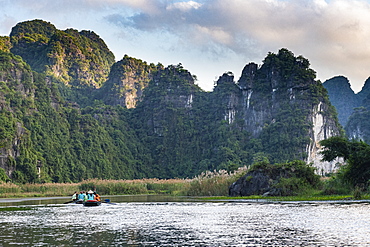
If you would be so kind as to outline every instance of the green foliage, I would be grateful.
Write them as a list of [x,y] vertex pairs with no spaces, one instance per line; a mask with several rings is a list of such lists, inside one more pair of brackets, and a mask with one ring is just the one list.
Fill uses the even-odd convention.
[[350,183],[354,187],[358,186],[362,188],[367,188],[370,178],[370,146],[362,141],[354,141],[356,140],[349,141],[344,138],[332,137],[326,140],[320,142],[323,147],[324,145],[323,156],[323,160],[327,161],[331,161],[338,157],[342,157],[347,163],[341,167],[341,172],[344,180]]
[[356,186],[353,192],[353,199],[357,200],[361,200],[362,198],[362,190],[361,188]]
[[275,185],[275,187],[281,190],[281,195],[284,196],[298,195],[302,193],[302,191],[307,190],[307,186],[308,188],[309,186],[304,179],[299,178],[295,177],[292,177],[288,178],[281,178],[278,184]]
[[[18,142],[19,153],[15,160],[10,156],[8,164],[17,169],[12,175],[13,180],[21,183],[32,182],[63,182],[78,181],[89,178],[133,178],[142,177],[147,174],[144,165],[146,161],[145,154],[142,150],[141,145],[134,132],[127,124],[128,112],[122,108],[106,106],[96,101],[96,105],[82,110],[75,104],[66,103],[61,97],[57,85],[53,80],[48,80],[44,75],[32,72],[29,66],[23,62],[21,58],[8,53],[0,52],[0,74],[7,80],[0,83],[0,87],[3,105],[0,115],[0,140],[1,146],[10,149],[15,141]],[[14,69],[18,73],[10,73]],[[41,172],[37,172],[39,164]]]
[[16,125],[15,120],[11,113],[10,113],[3,110],[1,111],[0,112],[0,147],[8,147],[11,145],[12,141],[15,136],[16,132]]
[[6,36],[0,36],[0,51],[6,52],[10,52],[11,45],[10,40],[10,38]]
[[327,195],[348,195],[351,193],[352,187],[343,177],[343,174],[340,170],[339,172],[325,181],[324,180],[322,194]]
[[3,168],[0,168],[0,181],[5,182],[11,181],[10,180],[5,171]]
[[[278,75],[282,82],[288,83],[294,80],[297,85],[302,84],[307,84],[307,82],[313,81],[316,76],[315,71],[309,68],[310,64],[308,60],[302,56],[295,57],[293,53],[287,49],[284,48],[279,50],[278,54],[270,53],[267,56],[264,60],[264,63],[261,69],[263,71],[274,71],[278,72]],[[266,74],[271,74],[270,72]]]
[[350,155],[350,144],[346,138],[338,136],[335,136],[321,141],[320,143],[324,148],[325,149],[321,152],[323,155],[323,159],[330,162],[334,160],[335,158],[339,157],[343,157],[345,161],[346,159],[347,161]]
[[260,162],[256,163],[251,166],[250,171],[262,171],[277,182],[272,186],[279,190],[282,196],[286,196],[302,194],[303,192],[308,190],[317,189],[322,185],[320,180],[320,176],[315,174],[315,168],[311,166],[300,160],[296,160],[290,162],[274,164],[274,165],[264,162]]
[[39,34],[45,37],[51,37],[54,33],[56,30],[55,26],[49,22],[44,21],[42,20],[36,19],[36,20],[21,22],[23,23],[18,23],[14,28],[13,26],[10,36],[13,37],[20,37],[24,36],[28,34]]
[[[311,126],[306,120],[306,117],[310,112],[299,107],[299,106],[286,103],[278,113],[276,112],[275,121],[269,124],[265,124],[260,138],[262,142],[264,152],[269,154],[272,162],[279,162],[292,159],[305,159],[306,155],[305,150],[310,141],[307,134]],[[292,153],[291,148],[296,151]]]

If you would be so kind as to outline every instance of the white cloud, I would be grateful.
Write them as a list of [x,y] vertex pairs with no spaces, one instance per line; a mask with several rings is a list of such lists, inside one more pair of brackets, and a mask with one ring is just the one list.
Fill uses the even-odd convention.
[[[46,0],[33,1],[25,0],[14,1],[4,1],[0,15],[1,28],[6,29],[13,20],[22,21],[26,19],[39,18],[52,22],[59,28],[69,27],[89,29],[103,34],[109,46],[120,50],[142,47],[138,54],[147,47],[147,51],[157,55],[157,61],[162,61],[162,56],[171,56],[171,50],[177,49],[176,60],[181,60],[181,50],[185,58],[191,49],[192,54],[203,52],[197,56],[211,57],[210,63],[214,63],[216,57],[226,60],[241,70],[243,66],[229,59],[231,53],[233,58],[237,57],[247,63],[252,60],[259,63],[269,51],[275,52],[282,47],[290,49],[297,55],[301,54],[310,60],[320,79],[324,80],[339,74],[347,76],[357,92],[370,74],[368,67],[370,63],[370,47],[367,43],[370,38],[370,1],[360,0],[213,0],[84,0],[79,1],[67,0],[50,1]],[[125,39],[108,38],[116,34],[123,34]],[[158,51],[165,46],[167,50]],[[125,47],[120,47],[120,43],[125,44]],[[140,41],[137,37],[144,37]]]
[[201,7],[203,5],[197,2],[191,1],[187,1],[189,2],[178,2],[171,4],[166,7],[167,10],[170,10],[177,9],[185,12],[190,10],[193,9],[197,9]]
[[[344,74],[355,80],[357,84],[363,83],[370,74],[365,68],[370,62],[370,47],[367,43],[370,38],[370,4],[366,1],[334,0],[330,1],[318,0],[287,0],[283,1],[273,0],[251,0],[247,1],[241,0],[209,0],[202,3],[191,1],[168,4],[166,8],[158,9],[155,14],[143,11],[128,17],[120,16],[124,24],[140,30],[150,31],[166,31],[176,35],[194,45],[202,45],[207,46],[211,43],[224,47],[243,56],[250,58],[257,54],[265,54],[269,51],[276,51],[283,46],[297,53],[302,54],[309,59],[323,80],[338,74]],[[355,90],[359,91],[359,85]]]

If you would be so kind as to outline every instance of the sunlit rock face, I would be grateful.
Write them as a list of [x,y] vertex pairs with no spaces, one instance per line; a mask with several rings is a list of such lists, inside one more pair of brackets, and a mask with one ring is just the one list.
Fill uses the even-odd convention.
[[52,24],[48,22],[40,20],[33,20],[19,23],[13,27],[10,36],[12,47],[10,50],[13,54],[21,56],[25,62],[29,64],[34,71],[40,72],[56,78],[67,85],[82,88],[88,87],[95,88],[99,88],[106,80],[112,65],[115,59],[113,54],[108,48],[104,41],[95,33],[91,31],[78,31],[73,29],[59,30]]
[[307,146],[307,158],[306,162],[311,164],[317,168],[317,174],[324,175],[330,173],[335,172],[344,161],[341,159],[337,159],[331,162],[322,161],[322,155],[319,153],[323,150],[319,142],[330,137],[338,135],[339,131],[332,117],[328,117],[323,114],[323,112],[327,111],[327,107],[323,102],[319,102],[319,104],[313,108],[311,118],[312,124],[312,128],[309,133],[310,135],[310,142]]

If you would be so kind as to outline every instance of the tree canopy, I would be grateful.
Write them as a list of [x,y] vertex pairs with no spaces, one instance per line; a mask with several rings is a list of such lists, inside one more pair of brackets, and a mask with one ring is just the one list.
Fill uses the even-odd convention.
[[344,179],[351,183],[354,186],[368,186],[370,179],[370,146],[362,141],[348,140],[343,137],[332,137],[325,140],[321,141],[321,145],[325,148],[322,152],[323,156],[323,160],[328,161],[332,161],[336,158],[341,157],[346,161],[345,165],[341,167],[341,171],[343,174]]

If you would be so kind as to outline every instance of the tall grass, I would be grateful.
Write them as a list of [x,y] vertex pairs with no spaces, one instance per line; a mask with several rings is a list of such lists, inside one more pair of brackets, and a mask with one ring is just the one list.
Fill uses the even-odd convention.
[[76,191],[78,191],[79,185],[80,184],[72,183],[46,183],[42,184],[24,184],[20,185],[22,192],[24,193],[33,194],[31,193],[37,194],[41,194],[47,196],[57,196],[70,195],[74,193]]
[[13,194],[16,193],[21,193],[21,187],[15,184],[7,182],[0,182],[0,195],[4,194],[13,193]]
[[246,173],[247,167],[244,166],[235,171],[230,173],[225,170],[213,171],[214,172],[208,171],[203,173],[196,177],[190,182],[190,186],[187,191],[186,194],[190,196],[227,196],[229,193],[228,189],[231,184]]
[[147,189],[145,184],[144,182],[143,184],[141,180],[106,180],[92,179],[81,182],[79,189],[84,191],[91,190],[97,191],[100,194],[110,195],[129,194],[143,194],[147,193]]
[[76,191],[84,191],[93,190],[102,195],[126,195],[149,194],[189,195],[190,196],[223,196],[228,195],[228,190],[229,186],[246,172],[247,167],[243,167],[232,173],[223,170],[211,172],[207,171],[192,179],[167,179],[163,180],[159,179],[116,180],[109,180],[91,179],[83,181],[79,183],[55,183],[33,184],[24,184],[18,185],[11,183],[0,183],[0,197],[29,196],[67,196],[71,195]]
[[131,195],[140,194],[146,194],[153,193],[158,194],[162,193],[169,194],[178,194],[180,190],[188,187],[188,180],[184,179],[170,179],[166,180],[154,179],[148,179],[126,180],[105,180],[92,179],[81,182],[80,187],[81,190],[96,190],[99,194],[114,195],[118,195],[127,194]]

